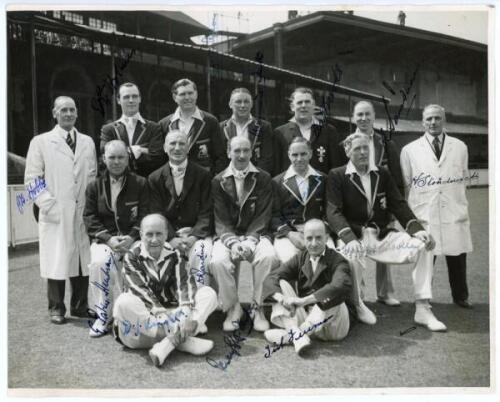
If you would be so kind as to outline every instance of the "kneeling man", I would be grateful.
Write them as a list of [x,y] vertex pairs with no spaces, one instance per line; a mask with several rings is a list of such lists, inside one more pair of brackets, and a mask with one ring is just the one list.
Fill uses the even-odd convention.
[[[349,266],[347,262],[340,254],[326,246],[328,236],[323,222],[318,219],[311,219],[304,225],[304,240],[306,249],[272,272],[266,279],[264,285],[264,298],[271,297],[276,303],[272,306],[271,322],[284,329],[272,329],[265,332],[266,339],[274,344],[273,352],[282,345],[294,343],[296,352],[300,354],[311,343],[310,334],[324,341],[343,339],[347,335],[349,328],[349,313],[344,301],[348,298],[352,290],[352,280]],[[272,353],[269,347],[267,357]]]
[[208,317],[217,308],[217,296],[214,290],[207,286],[198,289],[186,263],[186,257],[166,243],[167,233],[167,221],[161,214],[153,214],[145,217],[141,223],[141,241],[135,244],[125,258],[124,265],[124,279],[126,291],[116,300],[113,312],[114,320],[113,330],[116,339],[127,347],[134,349],[150,349],[149,354],[155,366],[161,366],[169,354],[175,349],[197,355],[207,354],[213,347],[213,341],[195,337]]
[[[359,320],[367,324],[376,324],[376,316],[363,304],[362,295],[363,272],[367,258],[377,262],[392,264],[415,263],[412,276],[414,292],[416,300],[416,311],[414,319],[417,324],[426,326],[430,331],[446,331],[446,326],[433,315],[429,301],[432,297],[433,256],[431,252],[435,244],[431,235],[424,230],[400,193],[388,169],[370,163],[368,138],[363,133],[353,133],[344,140],[346,154],[350,160],[347,165],[329,171],[327,183],[327,215],[330,226],[341,239],[340,251],[349,261],[353,270],[354,282],[354,302]],[[389,227],[392,213],[406,231],[401,232]]]

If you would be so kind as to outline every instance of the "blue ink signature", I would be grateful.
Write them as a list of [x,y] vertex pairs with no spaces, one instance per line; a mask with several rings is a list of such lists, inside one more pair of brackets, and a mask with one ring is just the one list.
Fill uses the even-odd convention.
[[140,323],[139,320],[134,324],[127,320],[121,321],[123,335],[126,336],[130,334],[133,330],[133,335],[138,336],[142,329],[147,330],[157,327],[163,326],[168,334],[171,332],[170,325],[171,323],[173,325],[181,321],[180,318],[188,316],[181,310],[177,310],[173,315],[166,314],[167,318],[164,321],[158,320],[151,321],[151,317],[143,324]]
[[201,249],[200,253],[195,255],[200,258],[200,266],[198,269],[192,268],[189,273],[196,275],[196,282],[200,283],[201,284],[205,284],[205,279],[204,281],[205,276],[210,275],[211,277],[211,274],[207,272],[206,265],[206,260],[208,257],[204,250],[205,246],[202,242],[201,245]]
[[120,87],[120,80],[123,75],[123,72],[130,62],[131,59],[136,52],[136,50],[132,49],[123,61],[114,62],[114,77],[112,77],[108,74],[102,81],[102,84],[96,86],[96,95],[91,100],[91,106],[93,110],[100,112],[102,116],[105,116],[105,109],[107,105],[111,105],[113,101],[112,93]]
[[230,349],[229,353],[225,355],[226,361],[221,360],[217,361],[209,357],[206,357],[207,363],[213,367],[225,371],[230,364],[234,356],[241,356],[240,351],[242,344],[247,338],[242,336],[240,330],[244,331],[248,324],[249,326],[246,335],[249,336],[253,329],[252,312],[256,309],[256,305],[252,304],[249,309],[243,309],[244,313],[244,317],[237,322],[233,322],[233,324],[238,324],[240,328],[234,330],[231,335],[224,335],[224,342]]
[[[292,328],[287,332],[288,338],[286,343],[293,343],[293,341],[297,341],[304,336],[325,324],[328,321],[334,317],[334,315],[330,315],[323,320],[317,323],[311,325],[307,328],[297,333]],[[267,344],[265,347],[265,351],[264,358],[270,358],[272,354],[283,348],[285,345],[284,341],[284,337],[282,336],[279,343],[275,343],[272,345]]]
[[454,177],[456,178],[449,177],[445,179],[441,177],[437,178],[429,174],[425,175],[424,173],[420,173],[419,175],[412,178],[412,186],[419,188],[426,186],[437,186],[446,184],[457,183],[461,183],[465,180],[478,180],[479,176],[478,172],[473,172],[472,175],[464,177]]
[[[103,292],[105,296],[105,299],[103,303],[97,304],[94,305],[97,316],[97,320],[100,320],[103,325],[106,326],[109,320],[108,312],[107,311],[111,302],[109,297],[110,289],[109,291],[110,273],[111,265],[113,262],[116,268],[116,263],[114,260],[113,254],[111,254],[109,258],[104,267],[100,267],[100,270],[104,273],[104,278],[101,284],[94,281],[90,283]],[[89,327],[96,333],[101,334],[105,334],[98,329],[93,329],[93,322],[89,320],[88,323]]]
[[47,186],[44,178],[36,177],[34,181],[27,186],[27,193],[20,193],[16,195],[16,202],[18,210],[22,214],[26,205],[30,202],[34,201],[42,191],[46,189]]

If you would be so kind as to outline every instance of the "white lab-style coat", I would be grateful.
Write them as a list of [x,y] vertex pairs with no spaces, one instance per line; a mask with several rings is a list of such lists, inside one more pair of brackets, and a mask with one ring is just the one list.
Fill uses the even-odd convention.
[[430,231],[436,242],[435,255],[444,255],[455,256],[473,249],[470,230],[470,224],[468,212],[468,204],[466,196],[466,185],[469,180],[468,159],[468,152],[466,144],[455,138],[445,134],[444,139],[444,144],[439,162],[434,152],[432,144],[424,135],[404,147],[401,153],[401,168],[409,205],[418,219],[422,221],[425,228]]
[[31,184],[32,189],[37,178],[44,178],[46,187],[35,197],[35,203],[40,207],[39,223],[40,265],[41,277],[51,279],[62,280],[71,277],[78,276],[78,256],[80,259],[82,272],[84,276],[89,274],[88,265],[90,261],[90,243],[83,220],[83,213],[85,202],[85,192],[88,182],[96,177],[97,169],[95,146],[92,138],[77,131],[76,149],[74,155],[65,139],[67,132],[56,125],[52,131],[35,136],[31,141],[26,161],[25,180],[26,187]]

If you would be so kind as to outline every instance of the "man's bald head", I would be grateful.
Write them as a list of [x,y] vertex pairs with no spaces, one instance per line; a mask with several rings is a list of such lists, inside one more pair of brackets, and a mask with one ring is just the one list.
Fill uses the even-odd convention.
[[163,215],[155,213],[156,214],[150,214],[145,216],[142,220],[140,225],[140,229],[142,230],[147,226],[153,224],[161,224],[165,233],[168,231],[168,224],[167,220]]
[[318,229],[322,229],[325,234],[326,234],[326,229],[325,225],[323,221],[319,219],[311,219],[307,221],[304,226],[304,233],[308,230]]
[[251,147],[251,143],[249,139],[245,137],[241,136],[235,136],[233,137],[232,137],[229,143],[229,151],[235,147],[237,146],[246,145],[250,147]]
[[76,123],[77,116],[77,112],[76,105],[74,101],[71,97],[65,96],[60,96],[55,99],[53,108],[52,113],[53,117],[57,120],[58,125],[65,131],[71,131]]
[[128,154],[127,147],[125,143],[121,140],[113,140],[106,143],[104,148],[105,150],[105,155],[110,153],[111,151],[116,152],[122,153],[126,155]]

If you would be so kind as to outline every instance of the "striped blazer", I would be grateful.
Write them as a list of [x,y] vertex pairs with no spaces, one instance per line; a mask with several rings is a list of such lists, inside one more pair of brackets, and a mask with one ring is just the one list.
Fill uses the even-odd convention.
[[178,251],[174,249],[166,242],[159,258],[156,262],[149,254],[140,241],[135,243],[125,257],[123,267],[124,288],[142,300],[148,309],[155,307],[194,306],[194,295],[197,289],[195,279],[191,274],[186,259],[181,256]]

